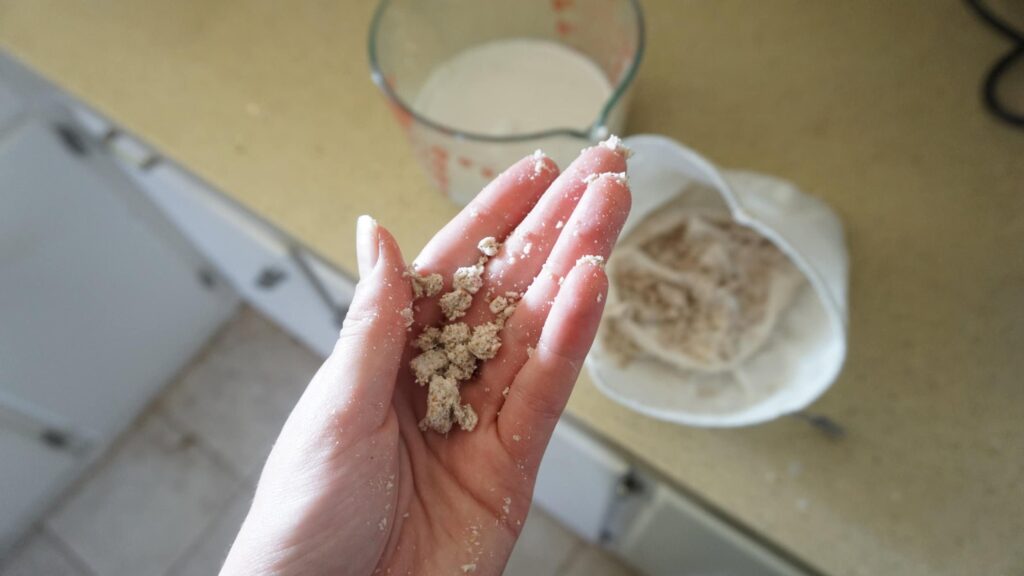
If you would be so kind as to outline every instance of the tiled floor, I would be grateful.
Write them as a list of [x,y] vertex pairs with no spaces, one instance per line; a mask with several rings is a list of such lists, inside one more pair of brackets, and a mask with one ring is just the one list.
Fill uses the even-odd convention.
[[[207,576],[216,574],[248,506],[260,466],[291,407],[318,366],[320,360],[253,311],[246,308],[233,319],[102,462],[53,511],[0,569],[0,576]],[[533,509],[506,571],[506,576],[628,576],[632,574],[600,549],[586,545],[540,510]]]

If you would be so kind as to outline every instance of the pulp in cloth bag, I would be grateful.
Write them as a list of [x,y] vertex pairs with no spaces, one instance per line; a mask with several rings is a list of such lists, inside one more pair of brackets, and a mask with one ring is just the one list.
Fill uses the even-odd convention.
[[[826,390],[837,377],[845,357],[848,260],[841,223],[831,209],[821,201],[803,193],[786,181],[748,171],[720,171],[697,153],[666,137],[642,135],[625,139],[634,152],[629,168],[634,199],[632,212],[624,227],[621,244],[628,244],[641,222],[681,204],[695,213],[717,213],[766,237],[788,258],[802,278],[779,313],[763,343],[736,364],[713,370],[688,370],[676,363],[658,361],[656,353],[627,362],[609,346],[609,319],[607,314],[586,365],[600,390],[614,400],[652,417],[688,425],[718,427],[751,425],[805,408]],[[610,287],[608,309],[613,311],[621,299],[615,283],[616,271],[630,256],[629,249],[616,252],[609,263]]]

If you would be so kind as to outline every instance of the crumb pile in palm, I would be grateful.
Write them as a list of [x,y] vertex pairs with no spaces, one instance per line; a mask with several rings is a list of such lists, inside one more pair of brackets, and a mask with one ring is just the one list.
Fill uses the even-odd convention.
[[718,371],[733,368],[765,344],[780,313],[794,297],[803,278],[786,256],[767,238],[725,216],[701,214],[671,206],[649,218],[620,247],[610,267],[610,276],[615,287],[615,301],[608,311],[608,323],[604,339],[609,348],[626,361],[638,358],[652,358],[685,370]]
[[[439,326],[426,327],[413,343],[420,352],[409,364],[417,383],[428,388],[428,403],[426,416],[420,423],[420,428],[445,434],[456,424],[464,430],[472,430],[477,424],[477,416],[471,405],[461,403],[460,385],[472,377],[480,362],[493,358],[501,346],[500,331],[515,309],[515,304],[521,295],[513,292],[495,296],[489,302],[489,309],[495,315],[491,321],[471,328],[464,322],[456,321],[465,315],[482,288],[484,266],[489,258],[497,254],[500,244],[491,236],[481,241],[478,247],[482,254],[476,264],[457,269],[452,278],[452,290],[442,295],[439,300],[440,308],[447,322]],[[438,274],[422,275],[411,269],[407,274],[411,279],[415,298],[436,296],[443,288],[443,278]]]

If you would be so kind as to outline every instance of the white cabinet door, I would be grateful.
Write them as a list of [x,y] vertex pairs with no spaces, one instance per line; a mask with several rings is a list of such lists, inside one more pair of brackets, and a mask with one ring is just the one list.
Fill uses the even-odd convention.
[[88,446],[85,439],[74,437],[61,427],[45,421],[45,417],[38,418],[22,405],[15,409],[0,404],[0,558],[38,513],[46,508],[51,500],[64,486],[84,463]]
[[707,511],[669,486],[655,482],[649,484],[649,499],[623,535],[612,543],[612,549],[634,567],[651,576],[672,576],[680,574],[738,576],[806,576],[807,572]]
[[24,102],[20,95],[16,94],[13,89],[4,82],[4,77],[0,75],[0,132],[9,127],[12,122],[16,119],[24,108]]
[[534,502],[587,541],[596,543],[602,538],[623,482],[632,466],[620,455],[566,418],[562,418],[556,426],[548,447],[543,457],[534,489]]
[[87,147],[81,156],[70,152],[47,119],[34,118],[0,140],[0,392],[34,405],[97,437],[109,438],[122,429],[201,346],[233,311],[238,299],[228,286],[208,288],[199,281],[199,272],[206,264],[115,167],[104,153]]
[[103,140],[111,155],[133,181],[191,243],[234,287],[245,300],[320,355],[325,356],[333,349],[343,317],[354,293],[354,280],[308,251],[269,224],[233,202],[182,168],[165,159],[143,142],[117,129],[105,119],[82,105],[71,102],[71,107],[77,124],[95,139]]
[[[228,279],[243,298],[320,355],[325,356],[332,350],[339,331],[338,318],[351,300],[354,288],[352,282],[311,255],[291,244],[286,237],[184,171],[167,162],[160,162],[149,170],[131,170],[131,176],[163,212],[208,260]],[[117,150],[133,150],[138,146],[114,143]]]
[[0,554],[9,547],[21,532],[61,489],[69,476],[77,470],[78,462],[75,457],[67,453],[51,448],[37,439],[26,437],[0,428],[0,462],[5,463],[0,470]]

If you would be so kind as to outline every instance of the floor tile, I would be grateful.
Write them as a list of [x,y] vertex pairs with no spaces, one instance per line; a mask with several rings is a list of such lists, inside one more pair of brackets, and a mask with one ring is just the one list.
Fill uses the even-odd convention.
[[201,531],[211,523],[240,483],[190,435],[179,432],[156,414],[152,414],[138,427],[129,431],[124,442],[114,452],[46,521],[46,527],[95,573],[104,576],[162,576],[179,556],[196,541]]
[[[47,530],[32,538],[0,572],[0,576],[52,575],[57,576],[195,576],[216,574],[252,501],[251,483],[289,411],[321,361],[251,309],[243,309],[170,388],[156,411],[130,432],[111,457],[83,483],[47,521]],[[634,574],[604,552],[588,546],[539,508],[532,509],[504,576],[551,576],[562,575],[629,576]]]
[[573,557],[564,573],[564,576],[633,576],[636,574],[608,553],[594,546],[588,546]]
[[10,559],[0,570],[0,576],[90,576],[89,572],[74,560],[55,538],[41,530],[30,537],[27,541],[18,548]]
[[260,468],[290,411],[321,362],[316,356],[250,308],[245,308],[230,321],[201,357],[194,362],[164,396],[162,405],[173,422],[199,435],[231,465],[240,476],[247,477]]
[[579,539],[555,520],[535,506],[530,511],[519,540],[504,571],[504,576],[556,576],[558,570],[581,543]]
[[197,543],[190,549],[185,551],[166,576],[210,576],[218,573],[244,519],[251,505],[254,490],[247,487],[236,494],[221,515],[201,534]]

